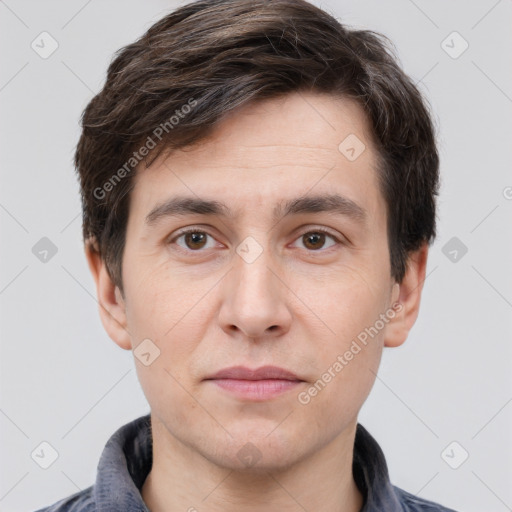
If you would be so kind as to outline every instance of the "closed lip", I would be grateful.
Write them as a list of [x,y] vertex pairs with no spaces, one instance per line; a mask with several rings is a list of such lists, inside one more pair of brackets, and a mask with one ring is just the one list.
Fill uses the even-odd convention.
[[278,380],[303,381],[298,376],[291,372],[282,368],[274,366],[263,366],[256,369],[252,369],[241,366],[235,366],[223,369],[211,376],[206,378],[205,380],[227,379],[248,380],[252,381],[273,379]]

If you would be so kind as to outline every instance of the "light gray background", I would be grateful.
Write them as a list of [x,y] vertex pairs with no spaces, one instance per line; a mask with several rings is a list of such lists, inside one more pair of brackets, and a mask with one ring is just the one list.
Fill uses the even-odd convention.
[[[400,348],[386,349],[375,386],[360,415],[360,421],[375,436],[386,454],[393,483],[413,493],[465,512],[512,510],[512,379],[511,375],[512,251],[511,125],[512,121],[512,1],[332,0],[317,3],[350,25],[382,31],[394,41],[404,68],[418,82],[432,104],[439,126],[442,184],[439,206],[439,236],[431,250],[420,315],[407,342]],[[137,380],[131,354],[118,348],[106,335],[99,320],[94,286],[83,255],[78,187],[71,160],[79,134],[78,121],[83,108],[102,85],[113,52],[142,34],[150,25],[179,4],[173,1],[35,1],[8,0],[0,2],[0,82],[1,176],[0,209],[1,398],[0,407],[1,450],[0,511],[29,511],[52,503],[93,483],[97,464],[105,442],[119,426],[150,411]],[[48,441],[60,455],[48,469],[41,469],[30,456],[42,441]],[[30,46],[43,30],[49,32],[60,46],[48,59],[42,59]],[[470,455],[458,469],[451,469],[440,454],[454,440]],[[440,45],[455,30],[469,43],[469,48],[455,60]],[[40,238],[47,237],[59,248],[57,254],[44,264],[31,251]],[[442,251],[452,236],[465,243],[469,251],[454,263]],[[462,40],[450,38],[446,44],[460,51]],[[452,464],[460,458],[459,448],[448,452]]]

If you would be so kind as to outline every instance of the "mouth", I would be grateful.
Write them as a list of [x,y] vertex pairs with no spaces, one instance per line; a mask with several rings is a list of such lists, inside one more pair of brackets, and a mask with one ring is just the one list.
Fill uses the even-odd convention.
[[210,382],[225,392],[243,400],[264,401],[282,394],[295,388],[305,381],[290,371],[274,366],[264,366],[253,370],[242,366],[236,366],[224,369],[205,379],[205,381]]

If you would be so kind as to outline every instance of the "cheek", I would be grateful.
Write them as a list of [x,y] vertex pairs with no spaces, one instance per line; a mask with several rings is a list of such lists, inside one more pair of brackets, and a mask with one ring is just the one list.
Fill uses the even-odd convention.
[[365,273],[363,279],[360,272],[347,271],[343,277],[338,276],[337,281],[326,287],[322,293],[315,296],[311,295],[311,309],[316,312],[322,321],[324,335],[318,335],[317,353],[315,364],[316,384],[305,393],[303,402],[319,405],[323,403],[341,404],[345,407],[355,407],[354,414],[370,392],[375,379],[383,349],[383,338],[387,323],[381,320],[382,315],[386,313],[387,301],[387,289],[382,279],[370,278],[371,273]]
[[[154,270],[137,273],[135,267],[126,282],[128,327],[134,348],[135,361],[140,382],[146,393],[153,394],[149,403],[165,403],[165,400],[187,400],[186,394],[180,386],[191,389],[194,384],[193,363],[197,356],[196,351],[207,335],[206,331],[212,314],[211,299],[208,294],[214,283],[193,279],[178,272],[171,272],[163,266],[153,265]],[[158,348],[154,349],[158,355],[148,368],[137,359],[137,345],[148,338]],[[140,264],[141,268],[150,268],[149,261],[146,266]]]
[[383,344],[380,333],[372,337],[364,329],[366,318],[372,318],[372,315],[359,310],[345,316],[341,311],[337,325],[339,334],[328,342],[327,338],[317,352],[315,363],[315,380],[297,396],[298,407],[304,408],[312,429],[316,430],[318,435],[325,435],[327,429],[333,436],[343,426],[348,425],[357,415],[362,405],[367,398],[375,381],[383,349]]
[[126,279],[127,300],[127,317],[131,334],[140,339],[150,338],[159,343],[172,344],[176,335],[186,327],[189,331],[189,340],[194,338],[193,333],[201,327],[201,323],[196,321],[199,316],[203,315],[206,302],[202,299],[208,291],[209,282],[205,280],[196,280],[164,264],[158,265],[149,257],[144,265],[144,258],[137,265],[132,265],[130,274]]
[[[355,338],[366,328],[374,324],[381,314],[385,313],[389,297],[389,283],[383,278],[385,272],[377,272],[373,269],[368,269],[345,266],[332,274],[329,279],[324,279],[317,293],[308,292],[308,304],[317,317],[322,321],[324,336],[333,338],[333,342],[322,345],[327,348],[331,348],[337,351],[345,350],[350,341]],[[307,293],[304,289],[303,293]]]
[[147,401],[150,405],[152,413],[156,414],[165,425],[172,426],[172,431],[181,432],[181,436],[185,438],[188,430],[193,428],[193,422],[202,420],[205,412],[194,397],[194,390],[188,382],[186,373],[172,367],[166,359],[167,354],[162,353],[160,357],[154,361],[150,367],[146,367],[138,363],[136,364],[138,377],[142,389]]

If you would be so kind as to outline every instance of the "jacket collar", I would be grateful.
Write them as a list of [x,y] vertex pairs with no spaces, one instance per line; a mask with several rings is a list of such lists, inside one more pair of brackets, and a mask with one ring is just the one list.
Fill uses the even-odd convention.
[[[94,492],[97,510],[101,512],[150,512],[142,499],[141,492],[143,484],[152,467],[152,439],[150,414],[137,419],[119,428],[108,441],[100,458]],[[388,470],[384,455],[377,442],[362,425],[358,423],[355,438],[353,461],[353,473],[356,484],[363,495],[364,505],[360,512],[396,512],[402,510],[400,501],[390,481]]]

